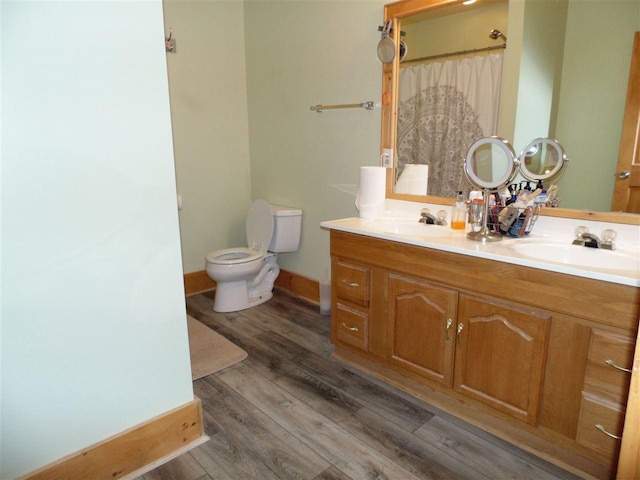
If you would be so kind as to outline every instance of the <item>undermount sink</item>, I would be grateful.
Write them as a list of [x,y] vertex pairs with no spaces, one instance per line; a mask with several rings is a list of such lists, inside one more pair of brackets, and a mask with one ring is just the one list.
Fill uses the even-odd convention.
[[392,220],[382,219],[380,220],[373,220],[365,225],[370,229],[377,232],[393,235],[420,237],[445,237],[452,236],[454,233],[449,226],[442,226],[420,223],[416,219],[415,221],[407,220]]
[[522,242],[517,244],[517,241],[508,247],[520,256],[562,264],[568,266],[594,268],[598,270],[636,272],[640,269],[638,254],[630,251],[589,248],[570,244]]

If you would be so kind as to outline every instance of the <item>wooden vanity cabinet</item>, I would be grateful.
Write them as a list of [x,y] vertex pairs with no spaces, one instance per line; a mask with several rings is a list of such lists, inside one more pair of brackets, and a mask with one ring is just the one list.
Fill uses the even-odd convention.
[[473,297],[417,279],[389,273],[389,342],[391,363],[452,388],[483,403],[531,424],[536,424],[546,355],[546,347],[549,328],[549,316],[502,304],[491,299]]
[[333,304],[332,309],[332,337],[336,357],[362,369],[442,409],[580,475],[584,473],[597,478],[614,478],[620,441],[607,434],[619,436],[623,425],[630,375],[617,367],[630,368],[638,325],[640,289],[621,285],[331,230]]

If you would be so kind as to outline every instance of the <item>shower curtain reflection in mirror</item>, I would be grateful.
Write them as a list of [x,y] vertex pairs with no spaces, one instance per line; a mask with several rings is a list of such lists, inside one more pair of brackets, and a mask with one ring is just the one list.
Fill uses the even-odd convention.
[[[426,194],[445,197],[455,196],[458,191],[469,192],[471,187],[463,173],[463,160],[470,145],[479,138],[497,134],[503,52],[401,67],[399,75],[397,138],[397,173],[399,181],[407,164],[428,165],[429,179]],[[395,193],[417,193],[403,190],[404,182],[397,182]]]

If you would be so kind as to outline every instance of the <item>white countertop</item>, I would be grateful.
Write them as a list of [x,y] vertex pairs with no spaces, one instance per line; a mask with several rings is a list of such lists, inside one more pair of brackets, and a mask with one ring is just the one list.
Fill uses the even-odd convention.
[[[423,225],[418,223],[420,208],[427,206],[433,213],[441,209],[447,210],[450,219],[450,207],[392,200],[387,200],[387,208],[385,217],[377,219],[369,219],[354,217],[322,222],[323,228],[347,232],[439,250],[482,258],[625,285],[640,287],[640,227],[635,226],[539,216],[531,234],[521,238],[504,237],[501,241],[484,243],[467,239],[466,234],[468,230],[453,230],[448,226]],[[587,225],[590,231],[599,236],[603,228],[614,228],[618,233],[617,250],[595,249],[571,245],[576,225]],[[586,249],[579,253],[589,260],[577,265],[568,264],[566,259],[552,259],[523,255],[522,248],[525,244],[530,245],[536,244],[543,249],[556,247],[562,251],[565,245],[570,246],[570,253],[574,253],[573,249]],[[410,226],[414,221],[420,231],[423,226],[426,234],[398,234],[384,228],[385,224],[401,223]]]

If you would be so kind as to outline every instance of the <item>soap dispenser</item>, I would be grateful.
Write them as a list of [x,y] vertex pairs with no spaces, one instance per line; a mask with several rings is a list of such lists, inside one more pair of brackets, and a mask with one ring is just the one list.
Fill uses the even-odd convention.
[[536,189],[540,189],[541,193],[535,198],[534,203],[543,205],[546,204],[547,198],[547,192],[542,181],[543,180],[538,180],[537,184]]
[[452,210],[451,227],[453,229],[465,229],[466,224],[467,208],[464,199],[462,191],[459,191],[457,195],[456,202]]

